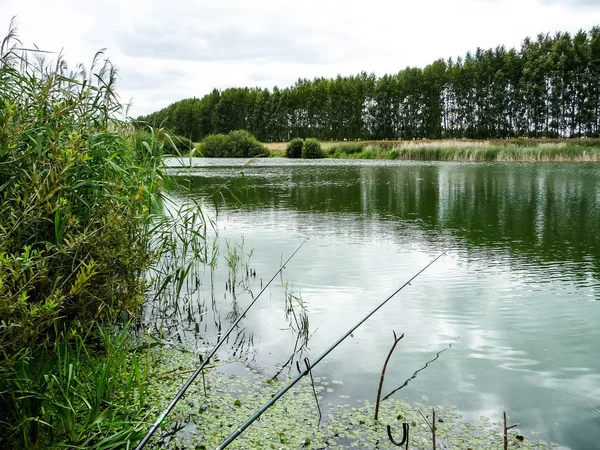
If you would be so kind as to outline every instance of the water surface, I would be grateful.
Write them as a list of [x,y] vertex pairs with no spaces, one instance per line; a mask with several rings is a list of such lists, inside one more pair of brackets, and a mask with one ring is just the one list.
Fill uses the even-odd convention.
[[[243,244],[257,275],[253,287],[254,293],[307,236],[311,239],[288,265],[283,275],[251,311],[244,323],[244,340],[250,350],[246,362],[273,375],[290,359],[296,340],[285,317],[282,281],[308,305],[311,338],[302,356],[316,358],[347,329],[442,251],[448,252],[316,367],[315,372],[344,383],[340,390],[354,399],[375,399],[380,370],[392,342],[392,331],[405,334],[388,366],[383,393],[391,393],[431,360],[430,364],[393,395],[411,402],[420,401],[430,405],[456,405],[466,419],[499,421],[504,410],[527,437],[560,443],[565,448],[579,449],[600,448],[600,225],[600,166],[592,163],[432,163],[323,160],[319,161],[259,160],[243,167],[239,160],[193,159],[191,169],[175,170],[197,199],[208,199],[218,190],[218,228],[221,238]],[[203,319],[205,338],[215,337],[214,314],[223,319],[231,307],[231,295],[218,294],[218,314],[209,309]],[[238,303],[245,307],[250,297],[238,294]],[[200,297],[210,295],[206,285],[201,288]],[[187,201],[176,191],[172,195],[180,202]],[[218,188],[227,182],[232,192]],[[225,282],[217,276],[219,289]]]

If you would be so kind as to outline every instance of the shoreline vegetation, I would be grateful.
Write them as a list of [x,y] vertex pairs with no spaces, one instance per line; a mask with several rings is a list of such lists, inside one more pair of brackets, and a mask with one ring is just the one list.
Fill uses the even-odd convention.
[[589,30],[573,33],[559,32],[553,35],[541,33],[533,38],[526,37],[518,48],[480,48],[455,58],[438,59],[423,67],[407,67],[399,72],[380,76],[364,71],[354,75],[339,75],[334,78],[317,77],[313,79],[300,78],[291,86],[282,88],[232,87],[222,90],[215,89],[203,97],[180,100],[160,110],[138,118],[138,122],[161,126],[197,142],[209,135],[244,129],[263,142],[287,141],[295,137],[317,139],[321,141],[419,140],[423,139],[596,138],[600,138],[600,25]]
[[[181,157],[238,157],[247,158],[256,157],[318,159],[323,158],[348,159],[434,161],[480,162],[600,162],[600,139],[592,138],[570,139],[529,139],[525,138],[486,140],[453,139],[396,141],[387,140],[375,141],[324,141],[296,138],[288,142],[274,142],[260,143],[248,131],[236,130],[227,135],[221,134],[208,136],[199,143],[189,145],[193,150],[179,152]],[[242,136],[243,139],[230,139],[230,136]]]
[[[339,159],[413,160],[418,161],[455,161],[488,162],[492,161],[507,162],[600,162],[600,139],[575,139],[571,140],[529,139],[514,139],[510,140],[434,140],[398,141],[320,142],[325,157]],[[272,157],[284,157],[287,143],[266,143]]]
[[96,54],[89,69],[80,64],[71,69],[60,55],[53,61],[45,60],[45,52],[23,49],[13,20],[0,44],[0,240],[0,449],[124,449],[139,441],[149,424],[149,396],[155,368],[149,359],[149,349],[157,344],[155,336],[142,332],[144,307],[155,296],[178,296],[187,274],[205,263],[207,217],[193,206],[178,208],[166,194],[173,181],[164,175],[163,154],[178,153],[177,144],[184,150],[188,144],[160,129],[137,129],[121,118],[125,109],[114,89],[118,71],[101,51]]

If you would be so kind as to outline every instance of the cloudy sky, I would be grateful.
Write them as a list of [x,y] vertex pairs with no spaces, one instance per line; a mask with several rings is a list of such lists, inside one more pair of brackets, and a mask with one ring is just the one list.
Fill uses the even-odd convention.
[[71,65],[81,62],[89,64],[96,50],[107,47],[107,54],[120,70],[119,90],[123,101],[133,100],[131,114],[135,116],[154,111],[182,98],[201,97],[216,87],[220,89],[233,86],[285,87],[301,77],[348,75],[365,70],[379,75],[396,72],[407,66],[423,66],[439,58],[462,55],[479,47],[488,48],[503,44],[508,47],[519,46],[524,37],[546,32],[587,30],[600,23],[600,0],[303,0],[292,2],[281,0],[105,0],[93,2],[86,0],[0,0],[0,36],[4,35],[13,16],[17,17],[20,38],[26,46],[34,44],[46,50],[62,51]]

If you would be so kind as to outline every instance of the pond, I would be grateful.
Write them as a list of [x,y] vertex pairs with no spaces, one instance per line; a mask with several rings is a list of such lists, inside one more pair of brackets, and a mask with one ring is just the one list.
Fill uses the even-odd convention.
[[[456,163],[328,160],[302,161],[267,159],[251,162],[228,159],[185,159],[190,168],[177,169],[178,161],[170,160],[171,169],[197,200],[216,199],[218,210],[217,228],[220,238],[246,256],[250,270],[248,285],[255,294],[306,237],[310,238],[243,321],[243,331],[229,348],[243,348],[245,364],[272,376],[281,371],[295,375],[294,361],[306,357],[315,359],[341,335],[436,256],[448,252],[395,297],[316,367],[315,374],[340,382],[335,397],[375,400],[382,365],[393,342],[393,332],[405,334],[388,364],[383,392],[403,401],[455,407],[467,421],[500,420],[504,410],[519,427],[520,432],[530,438],[557,442],[565,449],[599,448],[600,436],[600,166],[593,163]],[[220,289],[212,308],[200,306],[202,324],[195,329],[208,342],[214,342],[217,330],[231,308],[232,295],[224,288],[227,278],[217,274],[214,285]],[[308,346],[300,346],[285,314],[286,292],[298,297],[305,306],[309,322]],[[235,309],[247,305],[251,296],[238,290]],[[210,297],[206,282],[196,295]],[[176,189],[172,195],[177,202],[188,202]],[[205,209],[215,215],[216,209],[208,202]],[[228,256],[221,244],[221,258]]]

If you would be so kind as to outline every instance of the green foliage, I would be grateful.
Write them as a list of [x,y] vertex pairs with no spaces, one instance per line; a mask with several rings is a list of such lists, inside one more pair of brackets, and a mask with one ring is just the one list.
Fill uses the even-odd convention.
[[215,134],[207,136],[203,139],[199,146],[200,153],[206,157],[231,157],[233,152],[232,151],[232,144],[228,136],[224,134]]
[[231,145],[232,157],[242,157],[246,158],[258,156],[268,156],[269,154],[268,150],[250,133],[244,130],[233,130],[228,135]]
[[167,153],[174,154],[184,155],[190,153],[195,147],[193,142],[189,139],[183,136],[171,136],[171,145]]
[[180,136],[176,136],[161,130],[156,130],[150,127],[145,128],[139,128],[135,130],[133,137],[134,147],[138,155],[148,155],[154,158],[158,158],[163,155],[182,155],[189,154],[194,148],[194,144],[190,139]]
[[287,144],[286,151],[286,158],[302,158],[302,150],[304,142],[303,138],[294,138]]
[[[161,131],[136,129],[116,119],[122,108],[113,90],[117,72],[108,60],[98,67],[103,54],[97,53],[89,75],[79,66],[76,73],[69,73],[63,60],[47,65],[42,58],[29,62],[30,53],[20,51],[12,30],[0,47],[0,230],[0,425],[0,448],[43,448],[52,442],[71,448],[125,448],[136,432],[132,417],[139,413],[142,391],[132,392],[133,386],[141,386],[139,367],[123,368],[124,340],[106,345],[107,353],[87,351],[85,337],[96,336],[99,324],[115,322],[119,317],[135,317],[149,286],[145,275],[157,256],[170,249],[154,237],[159,224],[150,213],[161,204],[162,154],[170,138]],[[102,341],[113,339],[100,329]]]
[[477,162],[500,161],[600,161],[600,148],[596,147],[563,142],[551,143],[539,143],[534,140],[516,139],[508,143],[504,141],[485,142],[451,141],[433,141],[424,143],[402,142],[398,143],[378,142],[365,143],[360,152],[355,152],[355,147],[350,146],[350,153],[345,153],[346,145],[333,146],[328,151],[330,157],[335,158],[364,159],[394,159],[428,161],[434,160],[441,161],[470,161]]
[[325,157],[325,155],[318,140],[311,138],[304,140],[302,148],[302,158],[307,159],[314,159],[321,158]]
[[600,137],[600,27],[596,26],[587,32],[546,34],[542,32],[533,39],[525,37],[519,49],[507,49],[503,46],[487,49],[479,48],[460,57],[434,61],[424,67],[409,67],[398,72],[380,77],[363,72],[356,75],[332,78],[299,79],[295,84],[284,89],[230,88],[220,91],[216,89],[201,99],[184,99],[144,118],[149,123],[168,127],[178,134],[197,140],[209,134],[224,133],[237,129],[247,129],[262,141],[286,141],[290,136],[313,137],[323,140],[399,140],[457,138],[479,139]]
[[147,375],[140,355],[127,344],[128,329],[111,331],[100,327],[96,334],[102,347],[93,349],[88,346],[80,335],[71,336],[68,341],[61,339],[54,344],[54,352],[43,346],[31,351],[28,358],[21,358],[12,365],[9,370],[4,369],[0,378],[0,392],[10,399],[11,407],[4,411],[11,415],[2,419],[17,425],[9,428],[0,440],[1,448],[44,448],[46,443],[73,448],[106,449],[119,449],[140,438],[145,426],[141,419],[147,396]]
[[143,232],[151,190],[157,180],[138,168],[138,163],[151,161],[158,156],[149,145],[144,154],[136,153],[126,139],[111,129],[122,126],[111,118],[119,106],[112,92],[113,68],[108,64],[104,69],[104,77],[95,85],[42,68],[33,67],[25,61],[16,68],[9,61],[10,54],[2,55],[0,74],[3,96],[0,130],[0,202],[3,206],[0,212],[0,316],[4,321],[0,334],[0,345],[9,356],[24,348],[33,348],[53,339],[56,333],[56,321],[74,323],[84,329],[121,311],[135,311],[145,290],[145,283],[141,275],[151,262],[147,236]]
[[157,137],[155,132],[152,130],[139,129],[134,131],[132,138],[135,151],[138,158],[143,158],[148,157],[153,158],[157,158],[166,153],[166,141]]
[[251,134],[244,130],[233,130],[228,135],[220,134],[210,135],[203,139],[199,147],[200,153],[206,157],[235,157],[250,158],[258,156],[269,156],[269,151]]
[[346,157],[349,155],[353,155],[358,154],[364,151],[365,144],[361,143],[351,143],[349,144],[344,144],[334,145],[328,148],[326,152],[328,156],[335,158],[341,158]]

